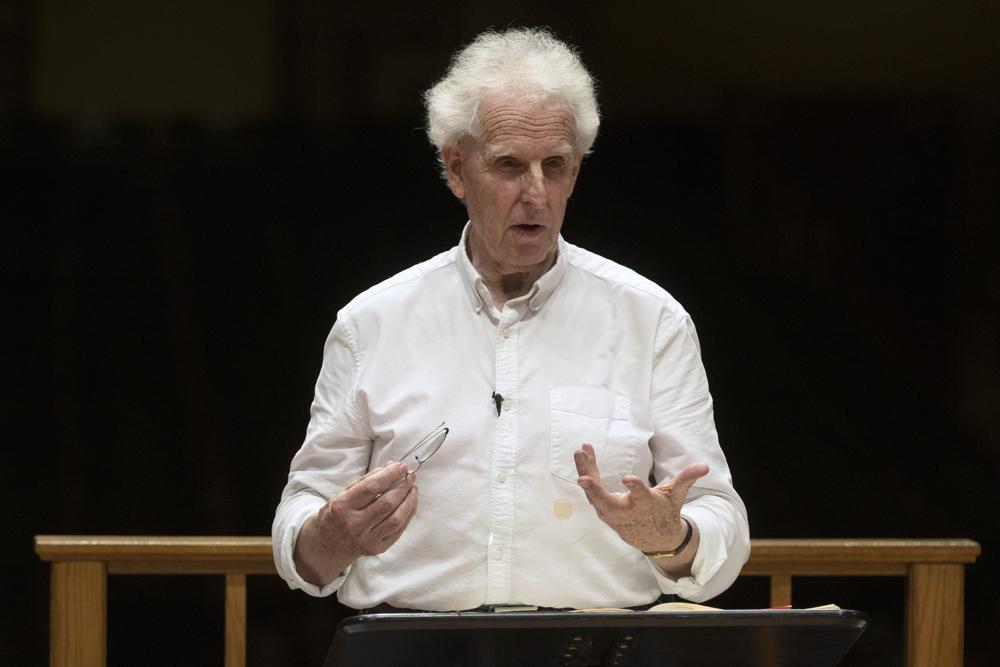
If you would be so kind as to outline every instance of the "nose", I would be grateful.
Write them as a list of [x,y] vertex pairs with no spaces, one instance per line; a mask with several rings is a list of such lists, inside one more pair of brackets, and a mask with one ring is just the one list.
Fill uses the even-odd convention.
[[540,164],[531,164],[527,170],[522,174],[522,202],[537,207],[541,207],[544,203],[545,198],[544,175],[542,168]]

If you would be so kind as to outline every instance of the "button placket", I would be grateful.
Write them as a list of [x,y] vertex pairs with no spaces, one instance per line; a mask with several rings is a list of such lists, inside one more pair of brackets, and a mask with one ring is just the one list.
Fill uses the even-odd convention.
[[499,334],[496,340],[495,357],[495,391],[503,396],[501,414],[496,423],[492,445],[491,476],[496,482],[490,488],[490,542],[487,546],[487,603],[503,603],[509,601],[511,578],[509,555],[512,541],[514,502],[514,485],[510,477],[516,455],[518,436],[518,423],[516,405],[518,393],[518,348],[517,313],[505,307],[498,324]]

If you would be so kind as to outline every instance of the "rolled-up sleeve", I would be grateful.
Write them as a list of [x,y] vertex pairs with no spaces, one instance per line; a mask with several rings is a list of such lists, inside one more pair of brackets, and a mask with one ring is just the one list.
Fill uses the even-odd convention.
[[304,443],[293,458],[288,478],[272,524],[272,546],[275,565],[279,575],[294,589],[301,589],[310,595],[325,596],[337,590],[343,582],[347,571],[321,588],[305,581],[295,569],[293,554],[301,525],[349,483],[367,472],[373,440],[358,409],[355,396],[361,356],[347,315],[341,312],[326,341],[322,367],[317,381]]
[[674,578],[662,572],[650,558],[649,563],[663,592],[676,595],[695,602],[705,601],[723,592],[733,583],[749,556],[750,546],[748,519],[745,506],[733,486],[729,467],[719,442],[714,420],[713,404],[694,326],[689,317],[685,314],[675,318],[665,315],[661,321],[654,357],[650,402],[654,434],[650,442],[654,461],[653,476],[657,484],[672,479],[689,464],[701,462],[708,464],[709,473],[697,481],[690,491],[681,513],[697,523],[700,534],[700,544],[692,565],[692,577]]

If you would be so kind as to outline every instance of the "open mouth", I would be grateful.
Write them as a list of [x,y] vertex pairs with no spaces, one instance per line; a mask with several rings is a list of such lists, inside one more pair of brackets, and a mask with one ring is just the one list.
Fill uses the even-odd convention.
[[532,233],[537,232],[543,229],[543,225],[533,224],[517,224],[513,228],[523,233]]

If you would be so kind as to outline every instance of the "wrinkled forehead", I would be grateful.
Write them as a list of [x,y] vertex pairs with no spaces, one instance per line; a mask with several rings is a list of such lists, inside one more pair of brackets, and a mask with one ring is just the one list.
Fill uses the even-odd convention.
[[487,151],[494,152],[502,147],[509,147],[527,142],[546,146],[553,151],[574,153],[575,139],[575,123],[569,107],[563,100],[556,98],[518,98],[510,95],[502,96],[484,96],[480,104],[477,115],[479,130],[479,140]]

